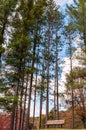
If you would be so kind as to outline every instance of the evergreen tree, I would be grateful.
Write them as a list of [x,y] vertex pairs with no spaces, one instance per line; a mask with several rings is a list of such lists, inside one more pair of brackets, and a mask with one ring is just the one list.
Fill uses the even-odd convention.
[[70,61],[70,66],[71,80],[70,87],[71,93],[71,97],[72,111],[72,129],[74,129],[74,92],[73,91],[74,87],[72,74],[73,66],[73,57],[72,56],[74,52],[75,47],[74,49],[73,45],[74,47],[73,42],[73,40],[72,40],[74,37],[75,36],[73,26],[72,28],[71,22],[67,25],[69,26],[65,26],[65,33],[67,38],[68,50],[69,57]]
[[[74,0],[74,4],[70,6],[67,6],[67,11],[69,15],[73,20],[72,26],[73,25],[75,29],[76,32],[77,30],[77,34],[80,34],[80,38],[82,39],[83,43],[84,44],[80,46],[83,46],[82,50],[84,54],[85,53],[86,55],[86,19],[85,21],[86,17],[86,12],[85,14],[86,10],[86,1],[84,0],[77,0],[79,1]],[[86,60],[84,57],[84,59],[86,65]]]
[[1,9],[0,14],[0,65],[1,63],[1,56],[4,51],[5,51],[5,47],[4,49],[3,45],[6,44],[6,37],[8,34],[8,29],[7,28],[10,24],[10,18],[12,15],[12,13],[15,9],[15,5],[16,7],[17,0],[12,0],[14,1],[8,0],[4,1],[6,0],[1,0],[0,3],[0,11]]
[[[30,10],[31,7],[28,2],[22,0],[19,5],[16,9],[15,16],[14,14],[14,19],[12,24],[13,28],[12,37],[11,41],[9,45],[9,49],[6,62],[7,62],[8,65],[10,65],[10,70],[7,71],[9,71],[8,80],[11,86],[13,83],[14,85],[15,96],[19,99],[18,100],[17,106],[14,106],[14,102],[13,105],[13,112],[11,125],[10,130],[17,129],[22,129],[22,118],[23,110],[22,112],[23,101],[23,97],[24,93],[23,92],[25,87],[24,85],[26,73],[27,68],[30,67],[30,63],[28,63],[30,59],[31,61],[32,54],[30,52],[31,47],[31,43],[30,32],[29,34],[31,23],[34,24],[29,20],[33,21]],[[19,122],[16,121],[14,126],[14,122],[16,115],[17,112],[18,114],[18,108],[19,110]],[[18,128],[16,128],[16,126],[18,123]],[[11,78],[10,82],[9,80]],[[30,8],[27,7],[29,6]],[[13,70],[13,74],[12,72]],[[17,121],[17,119],[15,120]],[[25,99],[26,101],[26,98]]]
[[[85,59],[86,51],[86,19],[85,21],[86,17],[85,13],[86,7],[86,1],[84,0],[77,0],[79,1],[74,0],[74,4],[70,6],[67,5],[67,11],[69,15],[70,18],[72,18],[72,22],[71,25],[69,25],[72,31],[73,30],[77,33],[75,34],[79,34],[81,39],[83,42],[83,44],[80,44],[82,50],[84,54],[84,58],[80,57],[82,58],[78,57],[82,60],[83,59],[85,65],[86,63],[86,57]],[[74,122],[72,126],[74,127]],[[72,76],[72,72],[71,71],[71,76]],[[70,78],[74,79],[72,77]],[[72,95],[73,97],[73,92]],[[72,86],[74,86],[73,84]]]
[[[86,126],[86,120],[85,122],[86,118],[86,111],[85,102],[85,98],[86,98],[84,94],[84,90],[85,82],[84,83],[86,76],[86,70],[84,67],[83,69],[79,67],[75,67],[77,68],[73,68],[72,73],[71,72],[66,76],[67,80],[67,83],[66,84],[68,93],[70,94],[71,87],[70,89],[71,83],[71,74],[72,76],[74,89],[73,90],[73,97],[74,105],[74,109],[76,113],[80,118],[82,122],[84,129]],[[70,101],[71,100],[67,101],[70,102]],[[69,96],[70,98],[70,95]]]
[[[58,92],[58,77],[59,73],[58,64],[58,58],[59,60],[58,56],[59,50],[58,52],[59,48],[59,42],[60,44],[59,39],[58,32],[59,32],[62,26],[60,25],[62,25],[62,21],[63,17],[61,13],[60,13],[58,9],[59,9],[57,5],[55,4],[53,0],[49,1],[48,2],[48,8],[46,10],[46,16],[47,22],[46,20],[47,24],[45,25],[47,25],[46,29],[47,29],[46,31],[45,38],[46,48],[45,52],[47,55],[44,56],[46,57],[45,61],[47,64],[47,84],[48,82],[47,87],[47,95],[46,100],[47,98],[46,105],[46,121],[48,120],[49,106],[49,88],[52,89],[49,84],[51,79],[52,79],[53,75],[55,75],[56,83],[57,96],[56,100],[57,99],[56,103],[57,107],[56,110],[57,108],[57,115],[56,113],[57,117],[56,117],[58,120],[59,116],[59,110],[58,95],[59,95]],[[51,69],[52,71],[52,72],[50,71]],[[47,59],[47,63],[46,61]],[[54,66],[54,70],[53,68]],[[47,50],[47,53],[46,52]]]

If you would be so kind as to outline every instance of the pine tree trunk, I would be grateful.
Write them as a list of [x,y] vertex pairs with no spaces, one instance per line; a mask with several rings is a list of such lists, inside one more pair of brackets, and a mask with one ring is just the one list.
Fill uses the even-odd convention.
[[11,114],[11,119],[10,130],[14,130],[14,126],[15,116],[15,107],[13,107],[12,116]]
[[59,119],[59,99],[58,86],[58,41],[57,37],[58,39],[57,34],[57,30],[56,32],[56,82],[57,94],[57,119]]
[[[40,107],[39,120],[39,128],[41,128],[41,124],[42,116],[42,106],[43,94],[42,86],[41,84],[41,88],[40,99]],[[44,84],[44,79],[43,75],[44,71],[44,64],[42,67],[42,84]]]
[[33,52],[33,56],[34,56],[32,60],[31,74],[30,81],[29,95],[28,100],[28,106],[27,113],[26,122],[26,126],[25,130],[29,130],[30,120],[30,110],[31,98],[32,90],[33,76],[33,71],[35,60],[36,47],[37,33],[35,33],[34,36],[34,41]]
[[[15,130],[16,126],[15,118],[16,110],[15,102],[13,102],[13,109],[12,113],[10,126],[10,130]],[[18,97],[19,84],[19,78],[18,81],[16,88],[15,96]]]
[[[83,94],[83,98],[82,96],[83,100],[82,98],[82,105],[84,114],[85,114],[85,106],[86,108],[85,103],[85,99]],[[83,115],[83,128],[85,128],[85,121],[86,123],[85,117],[86,119],[85,115]]]
[[54,119],[56,119],[56,81],[55,81],[54,94]]
[[[46,95],[46,123],[48,119],[49,109],[49,71],[50,57],[50,22],[49,24],[48,27],[49,25],[48,30],[48,57],[47,70],[47,89],[46,92],[47,90]],[[47,126],[46,125],[46,127],[47,127]]]
[[[1,32],[0,45],[1,45],[1,47],[4,42],[4,34],[6,23],[7,21],[3,23],[3,27]],[[2,58],[2,52],[0,52],[0,68],[2,63],[1,56]]]
[[36,91],[37,79],[37,74],[36,72],[36,77],[35,84],[34,97],[34,102],[33,115],[33,127],[34,125],[35,117],[35,113],[36,101]]
[[[43,92],[42,94],[42,90],[41,88],[40,100],[40,108],[39,121],[39,128],[41,128],[41,124],[42,116],[42,98]],[[42,86],[41,85],[41,87],[42,87]]]
[[[72,102],[72,129],[74,129],[74,100],[73,87],[73,77],[71,75],[71,85],[72,83],[71,90],[72,88],[71,92],[72,96],[71,94]],[[72,42],[71,44],[71,39],[69,35],[69,42],[70,54],[70,72],[72,75],[72,67],[73,69],[72,64],[72,44],[71,46]]]
[[29,76],[27,73],[26,82],[25,92],[24,99],[24,110],[22,120],[22,129],[20,130],[25,130],[25,122],[26,120],[25,121],[26,117],[25,119],[26,115],[26,105],[27,95],[27,91],[29,79],[28,80]]
[[[21,93],[20,97],[21,95],[20,100],[20,108],[19,113],[20,111],[19,124],[19,128],[17,129],[22,130],[22,121],[23,109],[22,111],[23,107],[23,93],[24,89],[23,91],[24,85],[23,87],[24,83],[24,79],[23,78],[22,84]],[[22,77],[24,78],[24,76]]]

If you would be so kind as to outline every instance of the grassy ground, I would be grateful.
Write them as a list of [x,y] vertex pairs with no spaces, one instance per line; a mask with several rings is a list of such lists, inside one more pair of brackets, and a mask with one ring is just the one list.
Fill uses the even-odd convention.
[[86,129],[64,129],[66,128],[62,129],[60,128],[56,128],[54,129],[38,129],[41,130],[86,130]]

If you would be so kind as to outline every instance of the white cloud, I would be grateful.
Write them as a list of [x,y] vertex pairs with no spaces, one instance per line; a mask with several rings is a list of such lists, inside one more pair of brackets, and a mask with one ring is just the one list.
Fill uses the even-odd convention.
[[[61,66],[63,69],[62,69],[61,79],[59,80],[59,84],[60,84],[59,87],[61,89],[59,90],[60,92],[64,92],[66,88],[65,83],[66,83],[66,74],[69,74],[70,73],[70,59],[69,58],[65,58],[63,59],[64,62],[62,64]],[[72,68],[75,68],[75,67],[84,67],[84,66],[82,66],[81,61],[78,59],[76,57],[81,55],[82,52],[81,52],[81,49],[79,48],[75,51],[75,53],[73,54],[73,56],[72,56]],[[75,39],[77,42],[78,43],[78,41],[81,41],[77,38]],[[78,44],[77,44],[77,47],[79,47]],[[77,39],[79,40],[77,41]]]

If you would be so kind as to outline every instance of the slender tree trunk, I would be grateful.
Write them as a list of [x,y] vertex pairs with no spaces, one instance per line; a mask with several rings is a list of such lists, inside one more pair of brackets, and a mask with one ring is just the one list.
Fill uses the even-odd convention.
[[12,116],[11,114],[11,119],[10,130],[14,130],[14,126],[15,114],[15,107],[13,107]]
[[27,113],[26,122],[26,129],[24,130],[29,130],[30,120],[29,121],[30,117],[30,110],[31,98],[32,90],[33,76],[33,71],[35,60],[36,47],[37,33],[35,33],[34,36],[34,42],[33,53],[33,57],[34,55],[32,62],[32,67],[31,71],[30,84],[29,92],[28,105]]
[[[47,71],[47,88],[46,92],[47,90],[46,97],[46,123],[48,119],[49,109],[49,71],[50,57],[50,25],[49,23],[48,34],[48,58]],[[47,126],[46,125],[46,127],[47,127]]]
[[85,101],[84,96],[83,94],[82,101],[82,105],[84,114],[83,117],[83,126],[85,129],[85,124],[86,122],[85,117],[86,119],[85,114]]
[[[54,119],[56,119],[56,86],[55,84],[54,91]],[[56,80],[55,83],[56,85]]]
[[[20,100],[20,107],[19,114],[20,112],[19,119],[19,126],[18,130],[22,130],[22,126],[23,116],[23,110],[24,112],[23,107],[23,99],[24,93],[23,95],[24,89],[24,82],[25,70],[25,56],[24,59],[20,59],[20,63],[21,69],[20,70],[21,76],[20,74],[21,82],[21,87]],[[24,51],[21,51],[21,55],[23,52]],[[21,66],[22,64],[23,66]],[[23,62],[23,60],[24,60],[24,61]],[[23,65],[23,64],[24,64],[24,65]]]
[[[30,120],[30,110],[31,100],[32,88],[33,76],[33,72],[32,72],[30,80],[30,84],[29,91],[28,104],[27,112],[26,123],[26,129],[24,130],[29,130],[30,122],[29,118]],[[32,65],[33,67],[33,62]]]
[[34,102],[33,115],[33,126],[35,126],[35,123],[34,125],[35,121],[35,114],[36,102],[36,89],[35,87],[34,94]]
[[18,129],[19,117],[19,110],[18,106],[16,106],[15,115],[15,126],[14,130],[17,130]]
[[49,109],[49,67],[48,67],[47,80],[47,91],[46,89],[47,93],[45,94],[47,94],[46,97],[46,123],[48,119]]
[[[83,35],[84,47],[84,58],[86,55],[86,15],[85,11],[86,13],[85,4],[86,1],[84,0],[83,0],[82,5],[83,3],[82,8],[82,17],[81,15],[82,19],[82,31]],[[86,59],[85,61],[85,66],[86,64]]]
[[57,30],[56,33],[56,82],[57,94],[57,119],[59,119],[59,99],[58,86],[58,43]]
[[[6,19],[6,23],[4,20],[3,27],[1,32],[0,45],[1,45],[1,47],[4,42],[4,36],[5,28],[7,21]],[[0,52],[0,65],[2,61],[1,62],[1,58],[2,52]]]
[[44,70],[44,64],[42,67],[42,82],[41,87],[40,100],[40,107],[39,120],[39,128],[41,128],[41,124],[42,116],[42,105],[43,95],[43,91],[42,86],[44,83],[44,76],[43,78]]
[[27,91],[29,79],[28,80],[29,76],[27,73],[26,82],[25,92],[24,99],[24,110],[22,120],[22,129],[20,130],[24,130],[25,128],[25,123],[26,111],[26,105],[27,95]]
[[34,126],[35,117],[35,113],[36,101],[36,91],[37,79],[37,71],[36,73],[36,77],[35,84],[34,97],[34,102],[33,115],[33,124]]
[[42,98],[43,96],[42,87],[41,85],[41,89],[40,100],[40,109],[39,122],[39,128],[41,128],[41,124],[42,116]]
[[72,90],[72,129],[74,129],[74,107],[73,94],[73,88]]
[[23,109],[23,97],[24,85],[23,87],[24,83],[24,73],[22,79],[23,77],[22,81],[23,79],[22,84],[21,92],[20,99],[20,111],[19,109],[20,114],[19,117],[20,115],[19,120],[19,130],[22,130],[22,121]]
[[[16,111],[15,100],[13,104],[13,109],[11,119],[10,130],[15,130],[16,127],[15,118]],[[19,84],[19,78],[18,81],[16,88],[15,96],[18,97]]]
[[[74,100],[73,87],[73,77],[71,75],[71,90],[72,88],[71,92],[72,96],[71,94],[72,100],[72,129],[74,129]],[[70,71],[72,75],[72,67],[73,69],[72,64],[72,50],[71,39],[69,35],[69,41],[70,53]]]

